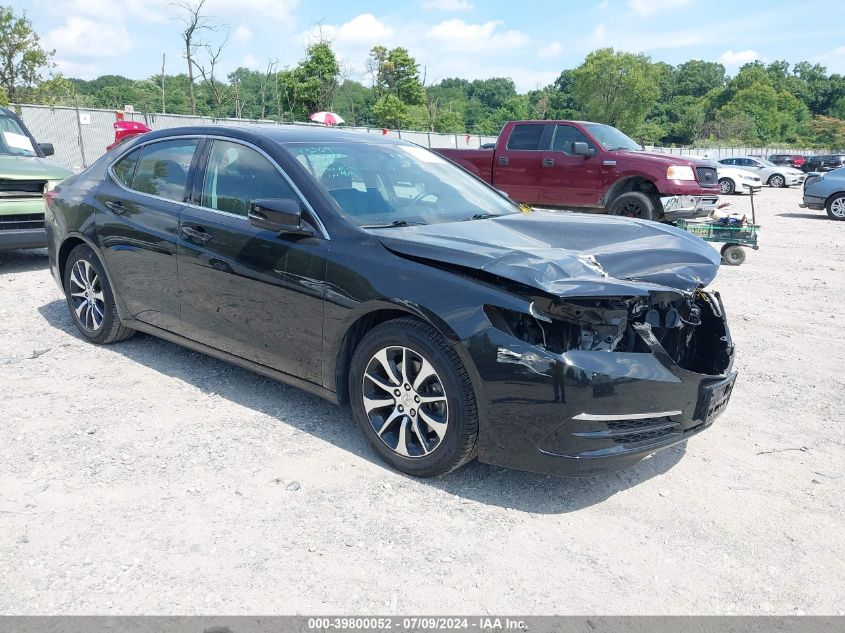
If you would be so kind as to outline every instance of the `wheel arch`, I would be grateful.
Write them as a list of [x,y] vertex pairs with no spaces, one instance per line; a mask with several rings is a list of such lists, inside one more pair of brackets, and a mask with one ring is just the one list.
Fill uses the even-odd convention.
[[61,285],[64,286],[64,277],[67,263],[70,253],[78,246],[83,244],[91,248],[99,259],[105,273],[114,298],[119,317],[124,320],[130,318],[122,299],[120,296],[114,283],[100,248],[87,236],[81,233],[74,232],[67,235],[62,242],[57,252],[56,259],[56,265],[59,275]]
[[841,196],[845,196],[845,190],[841,190],[843,191],[837,191],[829,195],[825,200],[825,208],[827,208],[830,203],[836,198]]
[[603,206],[608,209],[615,199],[625,193],[634,191],[643,193],[655,198],[656,205],[662,213],[662,209],[659,200],[659,190],[653,180],[646,176],[642,175],[630,175],[619,179],[613,184],[603,198]]
[[[434,328],[453,346],[468,372],[474,388],[478,389],[479,379],[474,364],[465,349],[459,343],[460,339],[454,331],[443,319],[419,306],[380,301],[366,306],[363,310],[353,316],[341,339],[336,351],[330,358],[334,363],[334,367],[329,369],[328,375],[335,380],[334,388],[339,403],[344,405],[349,403],[348,381],[351,358],[358,345],[371,330],[382,323],[399,318],[413,318]],[[333,385],[325,385],[331,389]]]

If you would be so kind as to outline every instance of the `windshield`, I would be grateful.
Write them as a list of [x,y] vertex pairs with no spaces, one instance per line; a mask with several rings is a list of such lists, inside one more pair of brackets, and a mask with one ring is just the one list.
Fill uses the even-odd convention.
[[341,142],[337,143],[294,143],[284,145],[312,176],[322,189],[331,196],[349,219],[360,226],[368,228],[449,222],[516,213],[519,207],[438,155],[426,149],[414,145]]
[[37,154],[29,137],[19,124],[14,118],[6,116],[0,116],[0,155],[36,156]]
[[583,123],[583,127],[588,130],[604,149],[608,151],[620,149],[631,150],[641,150],[642,148],[638,143],[617,129],[609,125],[594,123]]

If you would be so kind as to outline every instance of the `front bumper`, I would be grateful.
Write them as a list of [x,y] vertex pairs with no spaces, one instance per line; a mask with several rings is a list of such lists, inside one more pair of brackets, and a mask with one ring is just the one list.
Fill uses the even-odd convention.
[[787,186],[801,185],[804,181],[806,177],[806,174],[797,175],[789,175],[785,176],[785,181]]
[[694,373],[675,364],[646,325],[638,333],[653,352],[637,353],[572,350],[559,355],[514,338],[492,327],[466,341],[482,380],[479,402],[483,417],[478,447],[480,461],[523,470],[569,476],[589,476],[628,467],[654,452],[678,444],[709,427],[728,401],[736,374],[732,372],[733,346],[726,326],[726,342],[729,360],[724,372],[718,375]]
[[718,192],[711,195],[679,195],[661,196],[660,199],[663,210],[664,219],[669,221],[673,220],[708,216],[716,207],[718,202]]

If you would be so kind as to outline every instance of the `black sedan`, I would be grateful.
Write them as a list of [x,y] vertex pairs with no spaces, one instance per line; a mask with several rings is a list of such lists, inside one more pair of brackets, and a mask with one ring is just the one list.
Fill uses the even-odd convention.
[[323,129],[274,126],[241,128],[197,127],[152,132],[124,143],[47,195],[50,264],[80,334],[95,344],[113,343],[142,331],[218,357],[340,403],[347,403],[374,450],[394,468],[420,477],[444,474],[471,460],[558,474],[585,474],[623,467],[705,429],[725,409],[734,381],[732,343],[719,294],[704,289],[717,273],[719,254],[701,240],[672,227],[644,221],[569,213],[529,212],[438,155],[406,142]]

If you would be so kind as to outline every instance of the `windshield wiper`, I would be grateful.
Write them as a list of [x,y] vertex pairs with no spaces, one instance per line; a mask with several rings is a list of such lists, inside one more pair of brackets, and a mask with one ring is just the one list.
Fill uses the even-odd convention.
[[465,221],[485,219],[494,217],[498,217],[503,214],[481,213],[477,213],[472,216],[468,218],[465,218],[461,221]]
[[364,225],[360,228],[369,229],[388,228],[395,227],[399,227],[415,225],[425,225],[425,222],[410,220],[397,220],[388,224],[374,225]]

